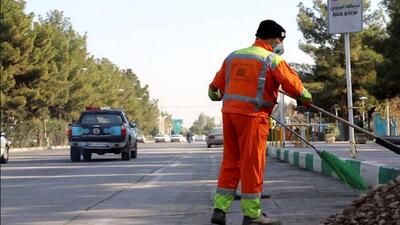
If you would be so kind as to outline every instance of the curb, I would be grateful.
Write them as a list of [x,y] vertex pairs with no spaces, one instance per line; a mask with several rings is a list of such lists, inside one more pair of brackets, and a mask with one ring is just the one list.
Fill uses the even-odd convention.
[[[294,150],[274,148],[268,149],[269,155],[282,161],[288,162],[289,164],[326,175],[338,179],[336,175],[328,166],[319,156],[315,154],[302,152]],[[365,179],[369,187],[374,187],[377,185],[389,183],[391,180],[395,180],[400,174],[400,169],[398,168],[390,167],[384,164],[368,161],[364,161],[356,160],[349,158],[339,158],[352,166],[355,170],[359,172],[361,176]]]
[[48,147],[37,147],[21,148],[10,148],[9,151],[12,152],[20,152],[37,151],[52,150],[61,149],[65,149],[71,147],[69,146],[50,146]]

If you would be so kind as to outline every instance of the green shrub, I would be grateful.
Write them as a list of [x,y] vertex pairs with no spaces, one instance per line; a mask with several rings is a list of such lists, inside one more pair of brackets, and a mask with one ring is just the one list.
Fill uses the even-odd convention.
[[335,124],[329,124],[324,130],[324,134],[334,134],[336,138],[337,137],[340,135],[340,131],[339,130]]

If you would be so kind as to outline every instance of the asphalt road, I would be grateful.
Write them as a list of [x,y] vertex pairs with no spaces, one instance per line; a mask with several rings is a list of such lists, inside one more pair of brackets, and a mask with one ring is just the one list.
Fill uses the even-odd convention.
[[[43,225],[57,224],[80,225],[109,225],[139,224],[144,225],[196,225],[209,224],[212,208],[212,196],[215,188],[222,148],[207,149],[204,142],[188,144],[184,143],[146,144],[139,145],[138,158],[130,161],[121,161],[119,155],[94,156],[91,162],[70,163],[68,150],[56,150],[12,153],[8,165],[1,164],[1,224],[8,225],[18,224]],[[299,169],[288,164],[268,159],[265,189],[273,198],[263,200],[263,207],[268,214],[282,220],[283,224],[298,225],[316,225],[329,215],[343,208],[360,194],[345,186],[341,182],[319,174]],[[239,201],[235,201],[228,216],[228,225],[241,224],[242,217]]]

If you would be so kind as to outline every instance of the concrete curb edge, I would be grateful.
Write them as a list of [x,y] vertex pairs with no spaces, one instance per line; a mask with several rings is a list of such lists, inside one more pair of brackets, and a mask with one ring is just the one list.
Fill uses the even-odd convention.
[[21,148],[10,148],[9,151],[12,152],[19,152],[36,151],[50,150],[63,149],[69,149],[69,146],[51,146],[47,147],[37,147]]
[[[337,179],[339,178],[336,175],[320,158],[317,154],[301,152],[299,151],[286,149],[274,148],[269,148],[268,152],[269,155],[282,161],[284,161],[292,165],[306,169],[312,171],[321,173],[327,176],[333,177]],[[385,184],[391,181],[396,179],[400,174],[400,169],[388,166],[384,164],[368,161],[362,161],[349,158],[340,158],[357,170],[366,181],[369,187],[373,187],[380,184]]]

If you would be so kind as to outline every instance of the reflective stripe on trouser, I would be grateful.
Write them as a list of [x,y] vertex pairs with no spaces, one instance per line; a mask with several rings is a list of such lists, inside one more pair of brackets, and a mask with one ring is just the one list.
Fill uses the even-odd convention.
[[229,209],[234,199],[235,193],[236,193],[236,189],[229,189],[217,188],[216,193],[214,197],[214,208],[216,208],[220,209],[225,212],[227,212]]
[[261,199],[261,193],[257,194],[246,194],[242,193],[240,205],[241,205],[244,215],[245,216],[252,218],[258,218],[261,213],[261,202],[260,197]]
[[[264,168],[265,168],[265,160],[266,140],[268,133],[268,120],[264,117],[259,117],[230,113],[223,113],[224,152],[218,180],[218,189],[236,190],[240,179],[241,183],[241,192],[245,194],[260,194],[262,191]],[[244,201],[242,205],[244,212],[253,217],[255,211],[254,209],[258,207],[261,210],[260,202],[254,201],[254,197],[248,204],[245,199],[249,200],[252,198],[244,198]]]

